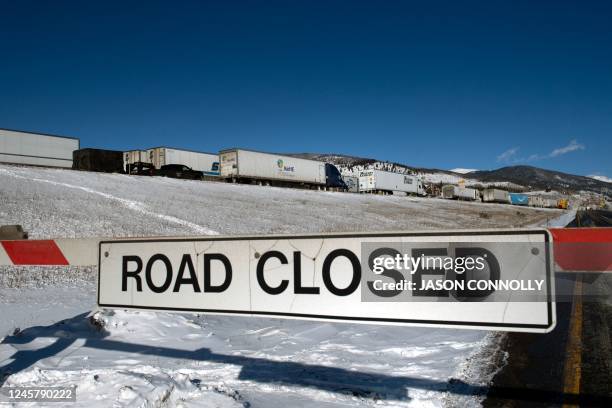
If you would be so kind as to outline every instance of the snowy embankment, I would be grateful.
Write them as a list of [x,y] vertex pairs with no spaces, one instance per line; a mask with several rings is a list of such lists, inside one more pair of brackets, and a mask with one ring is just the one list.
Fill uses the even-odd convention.
[[[44,268],[1,268],[0,273],[0,338],[20,328],[18,334],[6,336],[0,345],[0,382],[9,385],[77,385],[77,406],[117,406],[168,405],[201,406],[372,405],[455,405],[459,402],[477,404],[479,399],[463,395],[479,392],[496,366],[495,345],[500,336],[480,331],[396,327],[237,317],[221,317],[126,311],[97,313],[93,325],[86,316],[95,304],[95,268],[73,271]],[[541,210],[430,199],[371,196],[68,171],[0,166],[0,224],[20,224],[35,238],[106,236],[132,236],[361,231],[515,227],[544,224],[562,213],[556,210]]]

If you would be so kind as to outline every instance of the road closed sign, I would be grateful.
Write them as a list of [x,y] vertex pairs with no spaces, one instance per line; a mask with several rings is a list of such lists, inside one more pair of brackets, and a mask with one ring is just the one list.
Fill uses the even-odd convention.
[[98,304],[100,308],[126,308],[237,315],[248,315],[378,324],[409,325],[534,332],[549,332],[555,325],[554,283],[551,268],[552,251],[547,230],[513,230],[509,231],[476,231],[334,234],[287,236],[211,237],[195,238],[132,239],[100,242],[99,263]]

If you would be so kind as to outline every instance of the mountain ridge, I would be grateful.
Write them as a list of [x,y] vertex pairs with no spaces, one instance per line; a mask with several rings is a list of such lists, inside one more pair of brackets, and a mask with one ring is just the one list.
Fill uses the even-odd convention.
[[524,187],[530,190],[540,190],[551,189],[564,192],[575,192],[583,190],[593,192],[610,194],[612,190],[612,183],[586,176],[576,175],[527,165],[507,166],[492,170],[479,170],[467,173],[460,173],[442,169],[417,167],[395,162],[383,161],[370,158],[359,157],[341,154],[319,153],[295,153],[291,156],[323,161],[333,163],[343,172],[349,173],[366,169],[378,169],[408,174],[415,174],[426,175],[437,174],[449,176],[440,178],[440,182],[452,183],[456,180],[469,180],[472,185],[479,182],[488,184],[495,183],[510,183]]

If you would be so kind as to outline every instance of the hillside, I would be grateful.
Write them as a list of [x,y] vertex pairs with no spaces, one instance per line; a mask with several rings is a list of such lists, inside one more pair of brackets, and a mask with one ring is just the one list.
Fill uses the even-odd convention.
[[531,166],[508,166],[496,170],[486,171],[478,171],[469,173],[469,176],[484,181],[497,181],[502,180],[521,184],[531,189],[544,189],[549,188],[560,191],[581,191],[579,190],[598,192],[612,188],[612,184],[599,180],[588,177],[569,174],[557,171],[544,169]]
[[371,168],[408,174],[435,173],[441,173],[453,176],[462,176],[461,174],[446,170],[427,168],[421,168],[407,165],[395,162],[381,161],[375,159],[358,157],[339,154],[300,153],[288,154],[291,156],[323,161],[332,163],[342,170],[353,171],[357,171]]
[[601,179],[571,174],[529,166],[509,166],[494,170],[485,170],[471,171],[466,173],[432,168],[421,168],[393,162],[381,161],[373,159],[336,154],[300,153],[292,156],[324,161],[335,164],[341,171],[354,173],[366,169],[378,169],[401,173],[421,175],[426,183],[448,183],[455,184],[462,179],[469,186],[495,186],[506,187],[512,190],[519,190],[523,187],[528,190],[544,190],[548,188],[562,192],[569,192],[588,191],[600,193],[612,188],[612,184]]

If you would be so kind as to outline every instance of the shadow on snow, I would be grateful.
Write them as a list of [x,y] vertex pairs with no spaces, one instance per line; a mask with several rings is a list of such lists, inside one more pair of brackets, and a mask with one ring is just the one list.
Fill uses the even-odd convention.
[[56,339],[42,348],[18,350],[8,358],[9,362],[0,367],[0,387],[8,376],[27,369],[45,358],[56,356],[80,339],[84,340],[81,346],[99,350],[118,351],[129,353],[195,361],[203,361],[234,365],[242,367],[239,376],[240,380],[289,386],[298,386],[370,399],[399,400],[410,400],[408,393],[409,389],[417,389],[469,396],[488,395],[516,400],[542,402],[561,401],[585,405],[610,405],[612,399],[607,396],[566,394],[553,391],[523,388],[491,387],[472,385],[456,379],[446,381],[354,371],[341,368],[285,361],[275,361],[262,358],[221,354],[212,352],[207,348],[188,350],[131,343],[107,339],[108,332],[96,328],[87,317],[88,313],[83,313],[72,318],[49,326],[34,326],[14,335],[5,337],[1,344],[17,346],[27,344],[39,338]]

